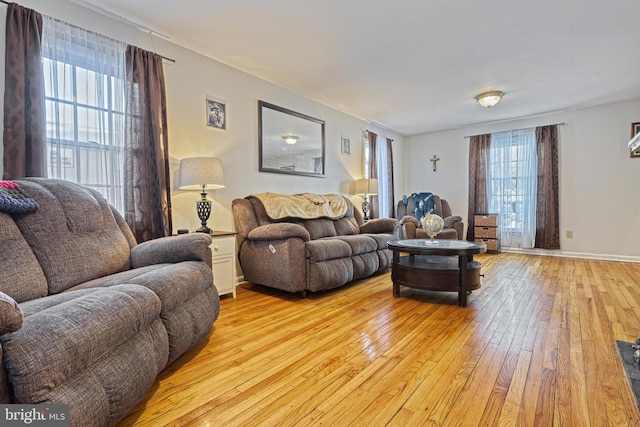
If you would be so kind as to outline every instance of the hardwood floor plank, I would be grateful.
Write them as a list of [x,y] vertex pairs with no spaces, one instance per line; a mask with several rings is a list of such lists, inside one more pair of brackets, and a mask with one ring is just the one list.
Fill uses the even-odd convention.
[[526,381],[527,373],[529,369],[532,355],[530,352],[524,352],[519,355],[513,375],[509,387],[505,401],[500,416],[498,424],[500,426],[511,426],[516,425],[519,413],[519,409],[522,404],[524,390]]
[[526,426],[575,425],[640,425],[640,413],[616,352],[615,340],[634,341],[640,334],[640,264],[503,253],[476,257],[482,264],[482,287],[470,294],[468,307],[457,307],[457,294],[402,288],[401,298],[393,298],[389,271],[329,292],[313,294],[306,298],[251,284],[239,286],[236,298],[222,297],[220,316],[207,338],[161,373],[152,389],[118,426],[343,426],[513,425]]

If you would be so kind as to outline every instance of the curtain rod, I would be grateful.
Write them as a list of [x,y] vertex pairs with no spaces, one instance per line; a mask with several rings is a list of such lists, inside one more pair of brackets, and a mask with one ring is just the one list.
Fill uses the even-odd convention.
[[[545,126],[562,126],[567,125],[566,123],[562,122],[563,123],[558,123],[546,125],[542,125]],[[478,134],[476,135],[470,135],[464,136],[465,140],[467,138],[470,138],[474,136],[482,135],[483,134]],[[516,131],[525,129],[529,129],[527,128],[521,128],[517,129],[510,129],[506,131]],[[492,133],[496,133],[503,132],[505,131],[500,131],[496,132],[489,132]],[[535,127],[540,127],[538,126],[537,126]]]
[[[168,61],[172,63],[176,63],[176,60],[165,56],[163,55],[158,54],[162,59]],[[0,4],[1,3],[8,5],[12,4],[13,2],[6,1],[4,0],[0,0]],[[139,28],[140,30],[144,30],[145,29]],[[148,32],[151,33],[150,29]]]

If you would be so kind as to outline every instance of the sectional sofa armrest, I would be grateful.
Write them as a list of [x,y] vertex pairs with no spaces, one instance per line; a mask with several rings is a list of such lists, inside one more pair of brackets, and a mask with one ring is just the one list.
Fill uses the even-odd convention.
[[[23,314],[17,302],[10,296],[0,291],[0,336],[19,330],[22,326],[23,322]],[[0,356],[1,354],[1,348],[0,350]]]
[[445,228],[454,228],[456,231],[458,236],[458,240],[463,240],[464,223],[461,216],[450,216],[444,219]]
[[247,238],[249,240],[284,240],[290,238],[299,238],[306,242],[310,240],[310,234],[303,226],[291,223],[274,223],[260,226],[253,229],[248,233]]
[[420,224],[418,220],[414,217],[409,215],[405,215],[400,221],[401,229],[400,237],[407,239],[416,239],[416,229],[420,228]]
[[400,224],[403,225],[410,223],[414,225],[416,228],[420,227],[420,222],[414,217],[409,215],[405,215],[400,221]]
[[397,219],[393,218],[378,218],[374,219],[371,219],[362,225],[360,227],[360,233],[386,233],[393,234],[396,230],[398,223]]
[[132,248],[131,253],[131,260],[132,268],[137,268],[150,265],[164,263],[175,263],[185,261],[202,261],[210,265],[211,261],[211,252],[210,245],[212,241],[209,235],[201,233],[193,233],[160,238],[141,243]]
[[450,216],[443,219],[445,228],[454,228],[454,226],[457,222],[461,222],[462,221],[462,217],[458,216]]

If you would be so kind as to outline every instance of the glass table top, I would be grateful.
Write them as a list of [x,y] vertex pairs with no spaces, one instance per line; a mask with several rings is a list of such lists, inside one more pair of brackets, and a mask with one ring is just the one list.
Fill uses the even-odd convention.
[[397,246],[411,248],[424,248],[426,249],[431,248],[435,249],[436,248],[458,250],[462,250],[479,248],[485,245],[479,243],[460,240],[437,240],[432,241],[428,239],[407,239],[405,240],[398,240],[389,242]]

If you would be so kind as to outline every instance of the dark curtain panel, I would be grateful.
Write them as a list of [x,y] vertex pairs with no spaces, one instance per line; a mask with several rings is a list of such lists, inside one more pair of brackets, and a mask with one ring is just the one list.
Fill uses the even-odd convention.
[[30,176],[43,177],[46,171],[45,160],[45,115],[43,74],[41,57],[42,16],[33,10],[11,3],[7,7],[6,28],[5,87],[4,104],[4,131],[3,178],[7,180]]
[[160,237],[171,235],[171,212],[167,120],[165,86],[162,62],[162,56],[129,45],[126,54],[127,87],[126,100],[125,161],[124,179],[125,195],[124,205],[125,217],[137,240],[141,242]]
[[[369,150],[369,178],[378,178],[377,173],[377,163],[376,148],[377,134],[376,134],[368,130]],[[370,205],[369,218],[378,218],[379,214],[378,201],[378,195],[374,196],[369,196]]]
[[395,218],[395,210],[394,187],[394,178],[393,174],[394,170],[393,165],[393,151],[392,146],[393,140],[388,138],[386,139],[387,146],[387,167],[389,178],[389,182],[387,183],[388,191],[388,197],[386,201],[389,207],[388,211],[391,218]]
[[468,210],[468,217],[467,240],[471,241],[474,240],[474,216],[475,212],[487,212],[488,207],[487,192],[487,174],[489,159],[491,134],[470,136],[469,162],[469,187]]
[[559,218],[559,188],[558,165],[558,141],[556,125],[536,127],[537,165],[538,174],[537,187],[536,228],[535,247],[543,249],[560,249]]

